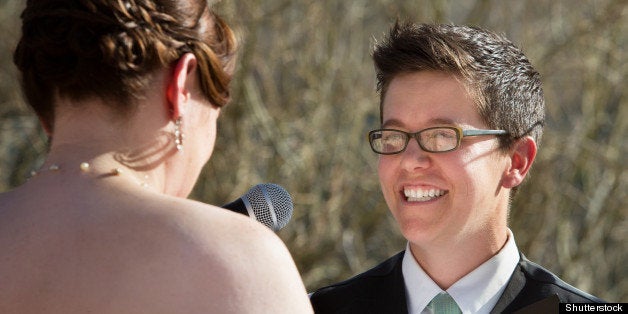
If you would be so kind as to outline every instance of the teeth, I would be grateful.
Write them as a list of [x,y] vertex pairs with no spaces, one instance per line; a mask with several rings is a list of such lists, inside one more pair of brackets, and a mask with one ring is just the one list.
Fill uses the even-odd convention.
[[405,189],[404,194],[408,201],[427,201],[443,195],[447,192],[445,190],[433,189]]

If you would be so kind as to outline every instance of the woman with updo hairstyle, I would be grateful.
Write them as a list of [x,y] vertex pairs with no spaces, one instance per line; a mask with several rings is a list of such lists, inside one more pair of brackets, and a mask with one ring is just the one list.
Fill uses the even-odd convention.
[[230,28],[212,9],[213,4],[206,0],[28,0],[22,15],[22,35],[14,53],[24,95],[50,138],[49,151],[41,168],[35,171],[25,184],[0,195],[0,313],[312,313],[303,283],[286,247],[269,228],[245,216],[220,208],[187,199],[204,165],[212,154],[220,111],[230,100],[229,87],[236,60],[236,40]]

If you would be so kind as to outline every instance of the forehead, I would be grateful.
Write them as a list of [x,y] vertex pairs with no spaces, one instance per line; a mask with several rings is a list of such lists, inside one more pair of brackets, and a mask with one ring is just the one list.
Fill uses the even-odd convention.
[[447,120],[451,123],[472,125],[481,124],[481,120],[474,101],[468,90],[459,78],[454,75],[442,72],[428,71],[400,74],[391,80],[382,103],[382,122],[384,126],[393,122],[410,127],[417,125],[424,126],[430,126],[430,124],[444,124]]

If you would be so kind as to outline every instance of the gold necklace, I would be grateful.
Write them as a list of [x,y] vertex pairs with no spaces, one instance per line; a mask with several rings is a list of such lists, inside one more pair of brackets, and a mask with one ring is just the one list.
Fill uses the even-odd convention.
[[[50,166],[46,168],[42,168],[38,170],[31,170],[29,180],[34,177],[44,172],[58,172],[63,168],[58,164],[55,163],[50,165]],[[106,173],[102,176],[120,176],[125,172],[121,168],[117,167]],[[81,162],[79,166],[80,171],[86,173],[91,170],[91,164],[87,162]],[[148,183],[144,182],[138,183],[143,187],[149,187]],[[145,180],[147,177],[145,175]]]

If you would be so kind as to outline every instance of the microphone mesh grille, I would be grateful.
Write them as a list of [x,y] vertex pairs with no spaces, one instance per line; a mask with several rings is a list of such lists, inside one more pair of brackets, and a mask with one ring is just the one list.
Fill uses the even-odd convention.
[[[256,185],[247,192],[246,196],[253,210],[256,220],[276,231],[284,227],[291,218],[293,207],[292,199],[289,194],[285,189],[278,185],[270,183]],[[273,212],[277,222],[273,222]],[[266,196],[264,194],[264,190],[267,192]]]

